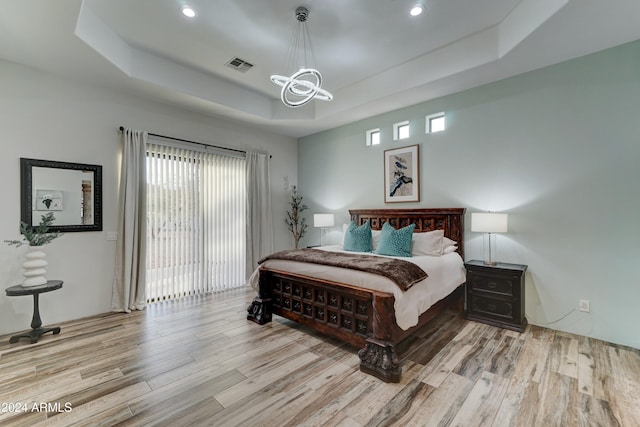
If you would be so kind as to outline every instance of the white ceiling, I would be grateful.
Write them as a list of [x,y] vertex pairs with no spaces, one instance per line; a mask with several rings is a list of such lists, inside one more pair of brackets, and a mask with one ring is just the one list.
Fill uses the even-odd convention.
[[[299,137],[625,43],[640,38],[640,1],[633,0],[327,0],[0,0],[0,58],[53,73],[139,95],[208,115],[232,118],[288,136]],[[308,26],[318,69],[323,73],[323,88],[335,95],[332,102],[315,101],[296,110],[285,107],[279,100],[280,88],[269,81],[270,74],[289,74],[285,67],[291,37],[297,24],[293,13],[298,5],[309,8]],[[244,74],[224,66],[235,55],[255,65]],[[191,21],[180,14],[181,5],[188,2],[199,14]],[[418,1],[426,5],[425,14],[411,18],[407,10]]]

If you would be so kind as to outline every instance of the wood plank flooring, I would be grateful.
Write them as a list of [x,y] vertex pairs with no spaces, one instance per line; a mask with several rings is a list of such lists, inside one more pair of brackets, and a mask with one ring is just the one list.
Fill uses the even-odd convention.
[[522,334],[466,320],[453,313],[444,313],[399,348],[403,363],[403,378],[400,384],[387,384],[358,370],[357,350],[321,336],[291,322],[278,318],[263,327],[245,320],[246,310],[254,292],[243,289],[151,305],[145,311],[128,314],[108,314],[61,324],[61,335],[44,335],[37,344],[8,344],[9,335],[0,337],[0,426],[141,426],[393,426],[640,426],[640,351],[592,339],[531,326]]

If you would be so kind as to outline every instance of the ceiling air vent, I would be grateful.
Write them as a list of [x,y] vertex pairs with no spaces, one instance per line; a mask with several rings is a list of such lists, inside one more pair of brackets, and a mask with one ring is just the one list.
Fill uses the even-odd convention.
[[231,68],[244,73],[253,67],[253,64],[250,63],[240,58],[236,57],[234,57],[225,64],[227,66]]

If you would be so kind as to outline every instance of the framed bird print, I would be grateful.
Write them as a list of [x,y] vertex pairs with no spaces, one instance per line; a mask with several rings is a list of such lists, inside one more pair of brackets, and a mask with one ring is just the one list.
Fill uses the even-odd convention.
[[384,152],[384,169],[385,203],[404,202],[420,202],[419,179],[419,145],[413,145],[411,146],[386,150]]

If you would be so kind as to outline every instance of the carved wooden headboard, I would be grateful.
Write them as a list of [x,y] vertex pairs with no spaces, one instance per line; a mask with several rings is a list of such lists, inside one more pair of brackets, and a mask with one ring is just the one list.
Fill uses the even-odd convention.
[[435,230],[444,230],[444,235],[449,238],[456,241],[458,247],[457,251],[464,261],[464,208],[418,208],[414,209],[359,209],[349,210],[352,220],[358,225],[362,225],[368,220],[373,231],[381,229],[384,222],[387,222],[396,229],[415,224],[414,232],[425,232]]

